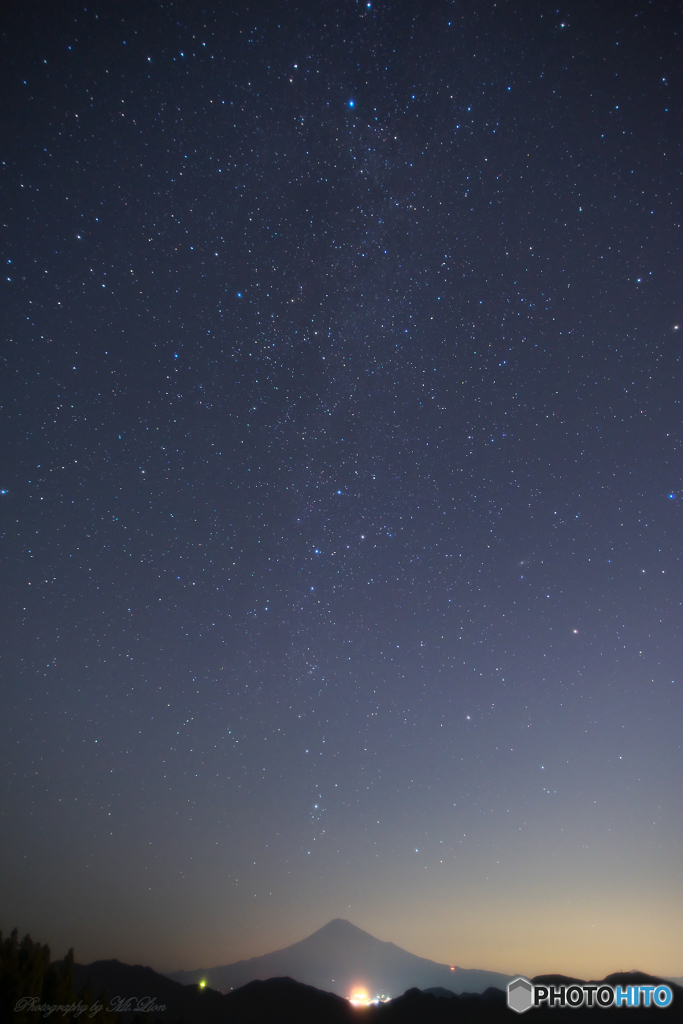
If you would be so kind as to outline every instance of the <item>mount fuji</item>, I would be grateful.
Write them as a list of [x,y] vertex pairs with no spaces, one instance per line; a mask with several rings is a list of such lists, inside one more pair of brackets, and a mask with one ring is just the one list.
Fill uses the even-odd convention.
[[372,996],[377,995],[396,996],[413,987],[421,989],[442,988],[458,994],[463,992],[480,993],[492,986],[504,990],[512,976],[483,970],[471,970],[439,963],[411,954],[392,943],[379,940],[346,920],[334,919],[310,936],[283,949],[228,965],[170,973],[166,976],[185,985],[203,981],[212,988],[226,993],[252,981],[280,977],[290,977],[302,983],[349,998],[353,988],[363,988]]

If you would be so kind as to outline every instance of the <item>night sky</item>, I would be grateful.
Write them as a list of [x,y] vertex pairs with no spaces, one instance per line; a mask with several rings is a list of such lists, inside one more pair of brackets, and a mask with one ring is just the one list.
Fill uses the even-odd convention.
[[168,970],[226,963],[288,945],[338,916],[420,955],[466,967],[600,976],[617,968],[683,974],[682,622],[683,264],[682,251],[683,21],[679,2],[404,2],[198,3],[13,0],[2,14],[2,305],[1,464],[0,921],[84,962],[109,956]]

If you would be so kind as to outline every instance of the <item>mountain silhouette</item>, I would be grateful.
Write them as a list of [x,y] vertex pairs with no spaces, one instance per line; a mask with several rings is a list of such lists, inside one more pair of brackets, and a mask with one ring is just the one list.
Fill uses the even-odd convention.
[[[252,981],[226,994],[196,984],[184,986],[145,967],[127,965],[115,960],[96,962],[86,966],[75,964],[73,970],[74,989],[79,993],[85,985],[106,1006],[115,1006],[120,1013],[119,1024],[198,1024],[366,1024],[491,1024],[504,1024],[511,1019],[511,1011],[507,1009],[505,991],[491,987],[480,994],[467,993],[458,995],[439,985],[422,991],[413,986],[387,1004],[355,1010],[349,1002],[335,994],[283,977]],[[673,985],[674,1000],[669,1008],[628,1009],[628,1021],[656,1020],[661,1024],[668,1020],[681,1020],[683,989]],[[597,984],[661,984],[663,980],[640,972],[612,974]],[[599,1007],[568,1010],[573,1024],[586,1020],[605,1021],[615,1013]],[[533,1011],[534,1020],[554,1024],[564,1019],[566,1013],[559,1009],[538,1008]],[[533,978],[535,982],[560,986],[582,981],[562,975],[544,975]],[[355,940],[354,931],[374,943],[408,954],[389,943],[381,943],[358,929],[348,933]],[[322,932],[332,946],[335,932],[332,921]],[[432,964],[453,974],[446,965]],[[464,975],[488,973],[463,971]]]
[[231,964],[204,969],[169,973],[167,977],[186,985],[205,981],[208,986],[223,992],[234,990],[252,981],[273,978],[290,977],[301,983],[348,998],[354,988],[364,988],[371,997],[375,995],[397,996],[410,988],[428,989],[443,988],[455,993],[469,992],[480,993],[491,987],[504,989],[512,976],[481,970],[468,970],[439,963],[413,955],[392,943],[379,940],[345,920],[336,918],[308,937],[281,950]]
[[[86,987],[95,1000],[100,1000],[105,1007],[113,1007],[121,1014],[124,1022],[130,1021],[137,1011],[142,1011],[137,1019],[145,1019],[151,1024],[157,1021],[176,1023],[181,1018],[188,1024],[223,1024],[225,1017],[225,996],[209,989],[200,990],[196,985],[183,986],[145,966],[127,964],[114,959],[94,962],[88,965],[73,964],[73,983],[75,992],[80,993]],[[89,1018],[86,1012],[79,1020],[85,1021]]]

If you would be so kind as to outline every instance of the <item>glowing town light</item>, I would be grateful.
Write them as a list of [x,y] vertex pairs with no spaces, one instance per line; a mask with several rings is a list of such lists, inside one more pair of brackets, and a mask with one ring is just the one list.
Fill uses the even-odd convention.
[[371,1000],[366,989],[361,987],[355,987],[352,991],[349,1001],[355,1006],[365,1006],[370,1005]]

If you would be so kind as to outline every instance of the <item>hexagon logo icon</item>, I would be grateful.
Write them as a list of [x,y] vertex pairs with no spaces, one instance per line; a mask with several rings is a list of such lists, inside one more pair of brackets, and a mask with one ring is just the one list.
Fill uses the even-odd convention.
[[531,982],[526,978],[519,976],[509,983],[508,988],[507,1003],[510,1008],[516,1012],[522,1013],[532,1007],[533,1003],[533,994]]

